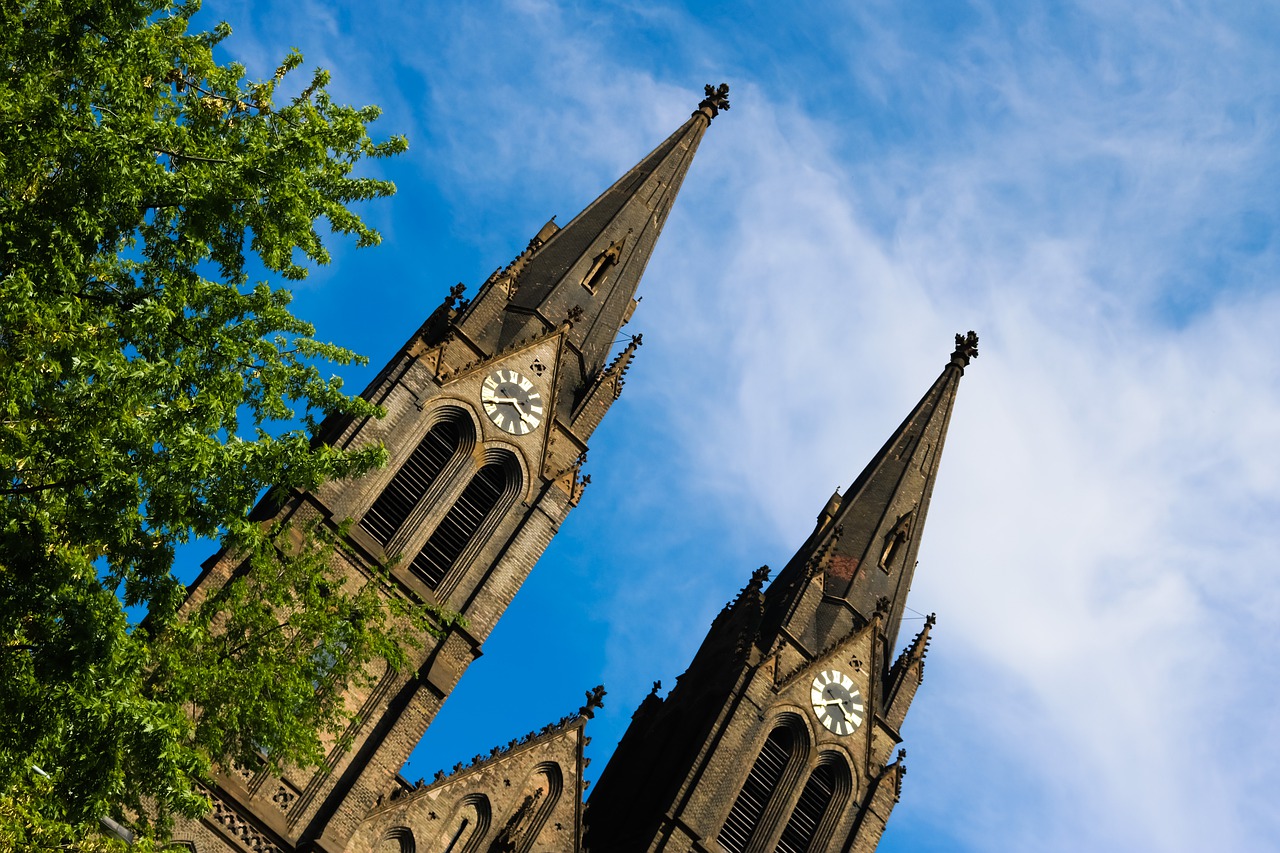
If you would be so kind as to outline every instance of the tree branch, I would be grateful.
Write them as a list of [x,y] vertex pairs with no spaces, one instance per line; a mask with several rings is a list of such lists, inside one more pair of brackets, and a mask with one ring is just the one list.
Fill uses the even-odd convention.
[[[235,161],[222,158],[214,158],[204,157],[197,155],[192,155],[161,148],[155,148],[155,152],[171,157],[196,162],[223,165],[243,165]],[[247,168],[264,177],[269,177],[267,172],[256,167],[248,166]]]
[[65,480],[46,484],[15,487],[0,489],[0,495],[7,496],[13,496],[34,493],[68,486],[83,485],[87,483],[87,480]]

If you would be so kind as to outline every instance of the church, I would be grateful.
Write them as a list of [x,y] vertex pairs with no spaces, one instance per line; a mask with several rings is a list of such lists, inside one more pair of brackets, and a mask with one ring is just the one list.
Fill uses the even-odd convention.
[[[223,770],[211,792],[214,809],[201,821],[178,821],[173,838],[189,850],[413,853],[714,851],[874,851],[903,786],[900,728],[921,682],[933,618],[893,657],[959,380],[977,352],[976,334],[958,335],[933,384],[844,493],[815,496],[816,526],[775,578],[761,567],[714,620],[689,667],[664,699],[656,690],[642,701],[616,751],[587,796],[584,753],[590,721],[604,694],[598,687],[577,712],[414,786],[398,773],[568,515],[584,496],[583,466],[592,435],[621,394],[640,336],[614,354],[614,345],[635,308],[642,275],[704,133],[728,104],[728,86],[713,87],[684,124],[563,227],[548,221],[514,260],[487,279],[469,302],[453,290],[362,393],[387,411],[385,418],[327,424],[319,438],[341,448],[382,441],[389,465],[363,477],[289,495],[275,519],[327,524],[345,537],[333,568],[351,578],[370,577],[372,567],[391,565],[391,594],[438,604],[467,619],[415,650],[412,669],[387,672],[345,698],[358,712],[321,767],[292,769],[280,776],[250,766]],[[223,553],[212,558],[192,589],[196,596],[228,581],[238,564]]]

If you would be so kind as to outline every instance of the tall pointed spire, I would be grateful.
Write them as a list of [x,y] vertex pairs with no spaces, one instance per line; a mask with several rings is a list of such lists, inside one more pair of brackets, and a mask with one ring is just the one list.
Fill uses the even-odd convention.
[[900,791],[904,763],[890,760],[918,686],[934,620],[933,616],[895,663],[891,660],[960,377],[977,352],[976,334],[956,335],[956,347],[941,375],[851,486],[825,503],[813,533],[762,596],[765,570],[758,571],[741,595],[716,618],[695,657],[666,699],[648,697],[592,791],[587,841],[592,850],[704,849],[704,840],[715,839],[715,850],[874,850]]
[[[289,493],[283,507],[272,501],[262,518],[321,518],[344,544],[340,569],[362,584],[385,571],[395,583],[378,587],[380,594],[416,597],[464,617],[415,646],[403,671],[389,672],[373,686],[354,682],[339,700],[359,712],[322,767],[259,771],[256,782],[238,772],[221,773],[215,816],[225,825],[268,827],[272,849],[343,850],[370,808],[396,787],[395,775],[481,648],[566,517],[578,503],[590,478],[582,473],[591,435],[617,397],[641,336],[606,366],[611,348],[635,306],[636,286],[703,133],[718,111],[727,108],[727,86],[709,92],[693,117],[564,228],[547,222],[513,263],[491,275],[469,302],[459,284],[392,358],[363,393],[386,410],[383,419],[330,418],[319,437],[339,448],[379,443],[387,449],[389,466],[358,479],[335,481],[309,493]],[[201,578],[201,590],[214,589],[236,575],[241,558],[224,551]],[[566,791],[578,791],[577,783],[565,777]]]
[[895,643],[912,577],[938,466],[959,383],[965,367],[977,356],[978,335],[971,331],[966,335],[956,334],[956,347],[942,373],[890,438],[842,496],[833,496],[819,517],[819,526],[769,590],[775,617],[788,622],[800,601],[796,594],[813,571],[822,573],[823,607],[847,612],[821,619],[805,618],[817,648],[823,647],[833,631],[849,630],[853,622],[868,622],[878,610],[884,615],[884,635],[890,649]]
[[557,395],[557,413],[566,419],[589,381],[603,369],[615,340],[636,306],[636,289],[686,173],[707,128],[721,109],[728,109],[728,86],[706,87],[707,96],[682,126],[563,227],[548,223],[516,262],[490,279],[455,327],[485,357],[526,338],[543,334],[568,320],[572,325],[566,342],[574,357],[567,359],[561,378],[568,393]]

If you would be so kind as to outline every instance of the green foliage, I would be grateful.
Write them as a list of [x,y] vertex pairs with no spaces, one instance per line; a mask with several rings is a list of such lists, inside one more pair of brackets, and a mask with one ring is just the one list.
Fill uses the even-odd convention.
[[[285,549],[246,516],[265,487],[312,489],[327,479],[358,475],[384,460],[381,447],[341,451],[315,441],[288,422],[378,415],[377,409],[322,374],[315,361],[354,362],[354,353],[310,338],[314,329],[288,312],[289,291],[250,281],[258,269],[294,281],[330,259],[318,232],[322,222],[366,247],[379,240],[351,206],[393,193],[391,183],[352,174],[356,162],[404,151],[402,137],[375,143],[366,130],[379,111],[333,104],[321,71],[293,98],[279,95],[301,57],[292,53],[268,80],[248,81],[242,66],[215,62],[214,50],[230,30],[187,31],[199,4],[144,0],[20,0],[0,10],[0,835],[16,839],[20,823],[72,838],[105,814],[136,819],[140,807],[195,815],[207,806],[199,786],[212,762],[243,761],[264,750],[272,762],[314,762],[320,754],[316,731],[339,731],[344,711],[335,696],[379,658],[401,666],[405,639],[426,627],[427,611],[376,605],[376,578],[350,590],[335,576],[333,544],[305,536]],[[174,547],[195,537],[221,537],[227,547],[253,557],[238,581],[179,620],[185,589],[172,573]],[[121,602],[147,615],[142,626],[131,626]]]
[[164,655],[157,655],[148,679],[191,707],[196,742],[219,747],[237,764],[255,767],[264,760],[277,771],[288,761],[314,767],[324,758],[321,742],[314,736],[318,725],[335,735],[351,717],[339,686],[371,686],[381,674],[383,663],[396,670],[408,665],[407,647],[420,648],[420,637],[452,625],[456,619],[392,594],[388,577],[331,571],[341,552],[340,539],[318,524],[306,528],[286,527],[275,536],[259,542],[237,575],[196,603],[188,617],[167,629],[160,637]]
[[39,850],[74,850],[78,853],[146,853],[164,846],[152,843],[151,839],[139,837],[140,844],[131,845],[110,833],[102,831],[101,825],[94,821],[74,825],[48,818],[42,801],[56,794],[53,780],[41,776],[37,771],[31,771],[33,778],[23,789],[0,799],[0,853],[26,853]]

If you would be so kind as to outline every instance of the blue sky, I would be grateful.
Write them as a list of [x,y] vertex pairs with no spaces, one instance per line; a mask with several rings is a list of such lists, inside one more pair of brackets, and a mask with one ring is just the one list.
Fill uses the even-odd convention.
[[[200,18],[233,25],[227,51],[266,77],[290,46],[333,73],[337,98],[383,106],[382,131],[408,134],[410,153],[375,170],[399,184],[397,198],[368,207],[385,243],[368,252],[334,241],[334,262],[300,286],[295,308],[328,338],[383,362],[458,280],[474,287],[515,255],[552,213],[563,223],[688,116],[706,83],[730,82],[733,107],[710,128],[646,275],[633,327],[646,337],[624,395],[592,442],[589,490],[404,772],[414,780],[573,711],[589,687],[604,682],[608,704],[589,728],[597,773],[653,679],[674,683],[714,615],[761,563],[782,566],[835,486],[846,486],[944,365],[954,331],[978,330],[982,353],[963,381],[909,605],[940,615],[922,689],[904,728],[909,772],[882,851],[1274,850],[1280,833],[1278,609],[1280,549],[1280,235],[1280,7],[1256,3],[557,3],[392,4],[209,2]],[[373,370],[347,372],[359,389]]]

